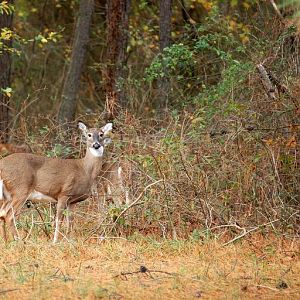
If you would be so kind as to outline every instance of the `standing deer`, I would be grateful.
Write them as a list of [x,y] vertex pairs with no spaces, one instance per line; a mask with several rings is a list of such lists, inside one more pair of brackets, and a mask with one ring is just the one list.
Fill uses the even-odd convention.
[[129,195],[129,191],[126,182],[128,183],[129,176],[130,170],[129,166],[125,160],[117,159],[108,160],[102,164],[102,168],[101,175],[101,188],[104,192],[105,198],[105,202],[111,202],[115,204],[115,205],[119,207],[125,204],[129,205],[131,202]]
[[50,158],[27,153],[16,153],[8,156],[0,160],[0,216],[3,220],[4,238],[7,239],[5,225],[8,225],[15,239],[19,238],[15,223],[15,219],[20,213],[22,207],[27,200],[36,201],[48,201],[57,203],[57,209],[55,223],[55,230],[53,243],[57,243],[60,230],[60,224],[63,218],[63,213],[65,209],[71,209],[76,203],[84,200],[89,197],[91,188],[95,180],[101,171],[103,160],[104,149],[111,141],[109,134],[112,129],[112,123],[108,123],[103,127],[99,129],[93,128],[88,129],[84,123],[79,122],[78,127],[86,138],[87,142],[87,147],[85,157],[81,159],[68,159]]

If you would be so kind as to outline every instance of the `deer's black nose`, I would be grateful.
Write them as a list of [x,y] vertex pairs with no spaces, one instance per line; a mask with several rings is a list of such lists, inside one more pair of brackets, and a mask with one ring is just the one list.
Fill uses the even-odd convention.
[[93,146],[93,148],[97,150],[98,149],[100,148],[100,144],[98,143],[94,143]]

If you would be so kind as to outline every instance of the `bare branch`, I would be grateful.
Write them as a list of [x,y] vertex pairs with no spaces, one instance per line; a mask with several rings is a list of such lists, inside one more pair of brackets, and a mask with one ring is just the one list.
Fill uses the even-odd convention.
[[267,71],[263,65],[262,64],[258,64],[257,67],[258,71],[259,71],[262,83],[268,96],[273,100],[277,99],[276,98],[276,93],[275,95],[276,90],[274,85],[272,83],[269,77],[269,75]]
[[284,19],[274,0],[270,0],[270,2],[272,6],[273,7],[275,12],[281,21],[284,23]]
[[222,247],[226,246],[242,238],[252,232],[262,227],[264,227],[272,224],[280,220],[278,219],[277,219],[270,222],[263,224],[260,225],[250,229],[247,231],[246,229],[239,226],[235,224],[233,226],[243,231],[243,233],[242,233],[236,237],[229,241],[223,244]]

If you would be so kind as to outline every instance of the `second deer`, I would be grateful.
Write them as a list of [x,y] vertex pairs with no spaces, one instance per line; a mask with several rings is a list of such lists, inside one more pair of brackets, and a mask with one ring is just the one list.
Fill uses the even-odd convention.
[[[78,127],[86,138],[87,144],[86,154],[84,158],[80,159],[67,159],[51,158],[25,153],[16,153],[8,156],[0,160],[0,217],[4,222],[4,226],[8,225],[15,239],[19,238],[15,223],[15,219],[20,213],[23,206],[27,200],[38,201],[48,201],[57,203],[57,209],[55,223],[54,244],[58,241],[60,227],[63,217],[63,213],[65,209],[71,209],[76,203],[84,200],[89,197],[91,188],[95,180],[101,171],[105,148],[111,141],[109,134],[112,129],[112,123],[108,123],[101,128],[92,128],[88,129],[84,123],[79,122]],[[4,227],[4,236],[6,240],[6,231]]]

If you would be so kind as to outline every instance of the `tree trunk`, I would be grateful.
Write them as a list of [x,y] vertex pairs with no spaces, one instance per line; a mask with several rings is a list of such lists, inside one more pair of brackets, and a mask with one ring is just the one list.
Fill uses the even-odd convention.
[[120,107],[125,107],[127,103],[125,90],[123,84],[126,77],[126,51],[128,43],[129,31],[129,22],[130,0],[108,0],[107,15],[107,65],[105,77],[105,87],[107,100],[106,103],[106,116],[107,120],[111,120],[115,118]]
[[230,1],[228,0],[222,0],[224,1],[220,1],[219,4],[219,8],[220,12],[223,16],[227,16],[229,14],[230,8]]
[[[160,48],[160,52],[163,53],[164,48],[169,47],[171,43],[171,28],[172,6],[172,0],[160,0],[159,5],[159,34]],[[161,108],[166,108],[168,103],[170,91],[170,82],[168,76],[168,71],[166,66],[162,66],[164,67],[164,77],[160,79],[159,86],[159,99],[158,106]]]
[[[8,141],[9,133],[9,124],[10,118],[9,114],[10,98],[7,94],[2,91],[10,86],[11,82],[11,56],[9,50],[12,46],[12,40],[10,39],[7,41],[0,41],[3,43],[0,47],[0,142],[5,143]],[[7,14],[4,11],[3,14],[0,14],[0,33],[3,28],[8,28],[12,30],[13,13]],[[10,0],[7,3],[12,6],[14,1]]]
[[85,62],[86,54],[89,41],[89,36],[91,19],[94,8],[94,0],[81,0],[80,2],[79,13],[76,24],[71,59],[70,64],[65,81],[63,88],[62,95],[62,101],[58,116],[58,120],[60,124],[72,121],[75,116],[77,100],[77,95],[79,90],[80,84],[80,79],[82,72],[83,66]]

